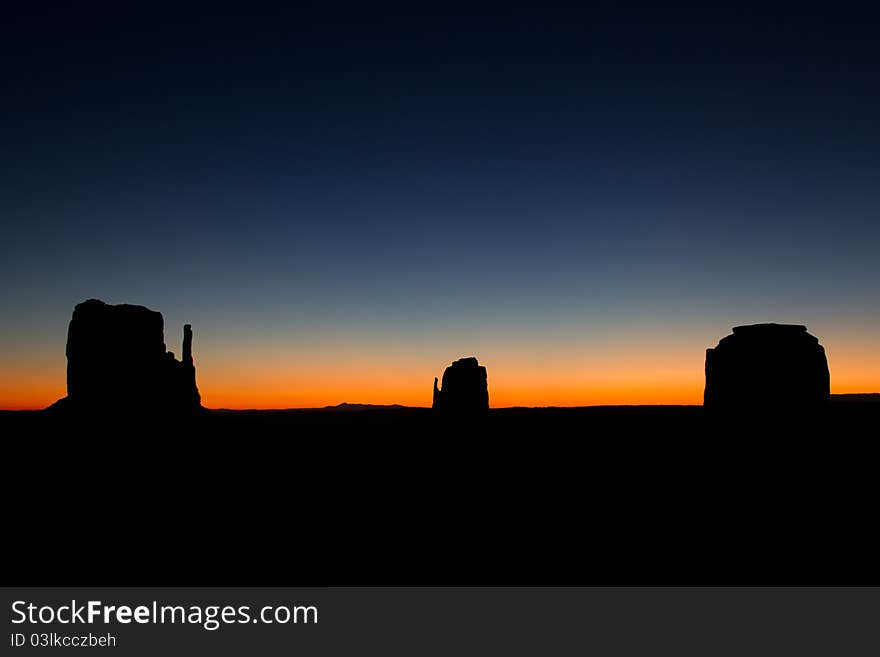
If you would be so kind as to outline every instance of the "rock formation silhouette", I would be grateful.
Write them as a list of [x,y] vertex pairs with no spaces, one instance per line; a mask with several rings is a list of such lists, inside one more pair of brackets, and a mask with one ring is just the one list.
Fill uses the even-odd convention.
[[724,337],[717,346],[706,350],[704,406],[713,409],[758,410],[819,407],[830,398],[830,378],[825,351],[816,337],[808,333],[804,325],[771,324],[734,326],[732,335]]
[[438,378],[434,378],[433,409],[442,413],[452,415],[475,415],[488,412],[489,406],[486,368],[478,364],[477,358],[471,357],[458,359],[445,369],[442,379],[442,389],[438,389]]
[[142,306],[124,304],[112,306],[94,298],[76,305],[69,326],[66,350],[67,358],[67,395],[60,407],[77,411],[102,414],[135,411],[148,411],[153,414],[176,415],[190,413],[201,408],[192,355],[192,327],[185,324],[181,361],[176,360],[173,353],[166,350],[164,339],[164,322],[162,314]]

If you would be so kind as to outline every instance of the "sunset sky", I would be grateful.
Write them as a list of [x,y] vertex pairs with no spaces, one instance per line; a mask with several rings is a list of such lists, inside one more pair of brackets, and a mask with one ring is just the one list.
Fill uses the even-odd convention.
[[312,407],[348,402],[430,405],[433,379],[456,357],[475,355],[487,368],[492,406],[702,402],[704,353],[736,325],[768,321],[805,324],[827,349],[833,393],[880,391],[880,57],[875,39],[880,10],[818,2],[796,10],[769,2],[716,8],[658,3],[577,3],[578,9],[516,3],[363,7],[297,2],[282,10],[246,3],[247,15],[183,2],[166,9],[87,2],[46,14],[21,6],[0,27],[3,90],[0,273],[0,408],[40,408],[65,395],[65,339],[73,306],[87,298],[144,305],[164,313],[167,347],[179,355],[183,323],[192,323],[198,384],[206,407]]

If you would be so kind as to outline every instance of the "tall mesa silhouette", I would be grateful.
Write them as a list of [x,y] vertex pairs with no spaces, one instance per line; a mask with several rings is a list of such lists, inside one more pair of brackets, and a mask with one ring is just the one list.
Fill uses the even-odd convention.
[[442,388],[438,388],[438,379],[434,377],[433,402],[432,406],[434,410],[447,415],[475,415],[487,413],[489,409],[489,404],[487,380],[487,372],[485,366],[480,366],[476,357],[466,357],[455,361],[445,369],[442,378]]
[[162,314],[142,306],[129,304],[111,305],[96,299],[90,299],[75,306],[69,326],[66,348],[67,362],[67,397],[56,403],[57,408],[79,413],[100,414],[145,411],[161,416],[188,414],[201,409],[201,398],[197,387],[192,352],[192,328],[188,323],[183,327],[182,360],[178,361],[173,352],[167,351],[164,339],[164,320]]
[[765,411],[771,408],[804,410],[821,406],[830,399],[830,377],[825,350],[816,337],[807,332],[806,326],[768,323],[733,327],[732,334],[721,339],[717,346],[706,350],[704,404],[708,409]]

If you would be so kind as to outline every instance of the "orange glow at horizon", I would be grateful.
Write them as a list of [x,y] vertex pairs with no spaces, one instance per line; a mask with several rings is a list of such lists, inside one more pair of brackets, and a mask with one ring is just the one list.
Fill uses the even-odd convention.
[[[649,335],[624,326],[605,333],[565,329],[556,333],[444,335],[441,339],[411,338],[396,341],[386,335],[359,332],[357,337],[329,334],[301,336],[293,342],[287,335],[269,335],[258,341],[245,334],[197,334],[195,354],[197,382],[204,406],[209,408],[252,409],[315,408],[343,403],[384,404],[430,407],[433,382],[455,358],[474,355],[487,367],[490,407],[513,407],[668,404],[702,404],[705,348],[718,341],[708,337],[726,334],[713,325],[705,329],[653,329]],[[23,340],[0,356],[0,410],[43,409],[66,395],[66,360],[55,346],[63,341],[63,332],[31,341]],[[830,325],[816,327],[828,354],[832,394],[880,392],[880,337],[873,330]],[[471,345],[467,352],[458,348],[460,344]]]
[[[306,391],[284,390],[252,390],[218,389],[202,394],[203,404],[210,408],[249,409],[315,408],[336,405],[343,402],[369,404],[398,404],[417,407],[429,407],[432,401],[431,380],[419,390],[388,387],[365,391],[341,387],[327,390],[313,389]],[[532,389],[524,386],[506,387],[499,385],[493,387],[490,381],[490,405],[494,408],[517,406],[541,407],[546,406],[569,406],[663,404],[702,404],[702,384],[696,388],[683,386],[677,389],[652,389],[645,387],[628,387],[586,390],[562,390]]]
[[[441,377],[447,362],[435,367],[423,362],[390,363],[366,357],[352,361],[326,362],[300,360],[296,363],[282,361],[274,363],[257,359],[244,364],[229,360],[197,365],[197,380],[204,405],[209,408],[250,409],[306,408],[332,406],[343,402],[370,404],[397,404],[426,407],[431,405],[433,376]],[[562,406],[669,404],[701,404],[704,382],[700,358],[675,361],[679,354],[672,354],[670,358],[650,362],[635,356],[627,358],[593,358],[586,362],[579,361],[539,364],[537,360],[481,360],[488,368],[490,405],[496,408],[515,406]],[[60,365],[13,373],[6,370],[0,383],[0,408],[10,410],[42,409],[66,394],[64,361]],[[833,393],[876,392],[880,387],[880,363],[841,355],[831,365]]]

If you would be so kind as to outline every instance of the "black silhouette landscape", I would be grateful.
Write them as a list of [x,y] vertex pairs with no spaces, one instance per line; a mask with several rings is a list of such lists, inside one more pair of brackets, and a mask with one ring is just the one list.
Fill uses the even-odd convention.
[[[201,408],[191,328],[185,326],[181,361],[166,350],[162,314],[140,306],[112,306],[91,299],[76,307],[68,330],[68,396],[45,411],[0,413],[12,476],[7,478],[15,504],[9,526],[28,527],[32,538],[18,545],[12,558],[25,573],[39,573],[45,582],[110,582],[122,572],[129,583],[246,584],[617,584],[830,584],[880,582],[874,550],[876,431],[880,414],[880,395],[829,395],[825,351],[803,326],[767,325],[740,327],[707,352],[706,406],[634,406],[563,408],[489,408],[489,374],[474,356],[454,361],[434,385],[434,409],[345,403],[320,409],[241,411]],[[66,492],[66,503],[45,508],[33,493],[36,480]],[[64,537],[63,558],[54,553],[57,537]],[[82,537],[81,526],[101,533]]]

